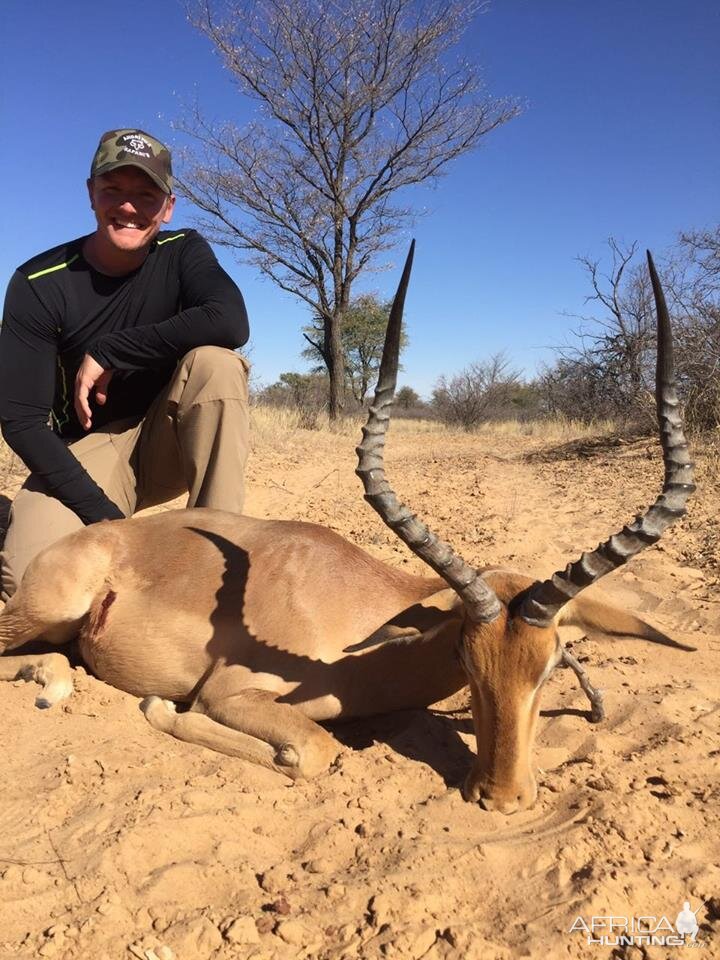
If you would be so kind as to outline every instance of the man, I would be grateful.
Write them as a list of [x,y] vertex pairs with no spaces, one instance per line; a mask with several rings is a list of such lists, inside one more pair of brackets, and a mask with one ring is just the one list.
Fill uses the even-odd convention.
[[13,504],[0,564],[0,594],[6,601],[15,591],[30,560],[46,546],[85,524],[131,516],[137,509],[171,500],[187,490],[188,505],[241,511],[248,436],[247,363],[233,351],[248,340],[248,321],[241,292],[219,265],[207,242],[195,230],[163,231],[173,213],[171,158],[166,146],[142,130],[124,129],[104,133],[92,162],[88,190],[97,225],[93,233],[42,253],[19,268],[9,283],[0,335],[0,422],[4,439],[32,472]]

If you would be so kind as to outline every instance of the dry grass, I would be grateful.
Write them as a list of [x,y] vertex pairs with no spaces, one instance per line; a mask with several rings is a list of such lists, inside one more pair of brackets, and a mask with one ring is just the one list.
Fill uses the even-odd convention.
[[[310,443],[312,437],[341,437],[360,440],[362,427],[366,418],[358,416],[349,416],[331,424],[326,414],[321,414],[318,418],[318,424],[316,429],[309,430],[303,426],[301,413],[295,409],[254,404],[251,407],[251,443],[255,449],[266,445],[276,447],[289,437],[301,433],[307,436]],[[445,426],[435,421],[428,420],[396,418],[392,424],[392,432],[413,435],[441,434],[450,432]]]
[[[608,420],[587,424],[562,418],[549,420],[524,422],[512,420],[485,423],[473,433],[480,437],[531,437],[540,441],[557,442],[611,434],[615,428],[613,422]],[[262,445],[265,441],[274,445],[283,437],[304,430],[300,412],[294,409],[254,404],[251,409],[251,430],[254,445]],[[466,432],[458,427],[451,427],[435,420],[412,419],[396,417],[391,421],[393,434],[412,435],[462,435]],[[358,415],[349,416],[334,424],[329,423],[327,415],[320,415],[318,422],[318,430],[306,431],[311,434],[328,433],[339,436],[359,438],[366,417]]]
[[531,437],[537,440],[552,443],[583,439],[593,436],[606,436],[614,432],[616,426],[612,420],[598,421],[588,424],[560,417],[551,419],[532,421],[523,421],[513,420],[493,422],[482,425],[476,432],[480,436],[495,437]]
[[291,408],[279,407],[271,407],[252,403],[250,411],[250,425],[251,441],[254,446],[261,446],[265,443],[275,444],[278,439],[284,435],[291,434],[301,429],[301,420],[299,411]]

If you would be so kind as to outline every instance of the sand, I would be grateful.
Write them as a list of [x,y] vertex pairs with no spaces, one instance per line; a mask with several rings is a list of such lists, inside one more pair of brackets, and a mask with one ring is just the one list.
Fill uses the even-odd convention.
[[[546,686],[535,751],[540,789],[534,809],[507,817],[464,802],[459,789],[475,745],[465,692],[427,711],[410,711],[338,727],[343,749],[337,770],[295,786],[277,774],[171,739],[147,725],[135,698],[108,687],[78,667],[73,699],[46,712],[34,709],[35,686],[16,681],[0,687],[4,725],[0,802],[0,959],[41,957],[164,960],[319,958],[475,958],[676,957],[680,948],[588,944],[578,917],[589,926],[592,916],[675,918],[687,899],[698,912],[698,957],[720,957],[720,751],[718,483],[717,459],[699,458],[701,492],[690,503],[690,514],[651,549],[592,589],[698,649],[692,654],[626,638],[564,636],[605,694],[607,721],[595,726],[586,719],[587,703],[570,671],[556,671]],[[654,442],[554,445],[535,436],[471,436],[404,429],[391,432],[387,471],[397,491],[470,561],[505,565],[543,577],[606,537],[656,497],[661,468]],[[422,565],[393,537],[362,499],[354,468],[354,436],[296,430],[286,437],[257,436],[248,476],[248,514],[320,521],[391,564],[423,573]],[[5,470],[5,494],[11,496],[21,476]]]

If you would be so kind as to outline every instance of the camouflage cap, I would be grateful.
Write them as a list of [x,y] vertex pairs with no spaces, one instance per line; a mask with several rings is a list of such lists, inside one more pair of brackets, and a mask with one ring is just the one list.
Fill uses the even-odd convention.
[[103,134],[92,162],[90,176],[102,175],[120,167],[130,165],[139,167],[167,194],[171,194],[173,186],[170,151],[160,141],[143,131],[136,129],[117,129]]

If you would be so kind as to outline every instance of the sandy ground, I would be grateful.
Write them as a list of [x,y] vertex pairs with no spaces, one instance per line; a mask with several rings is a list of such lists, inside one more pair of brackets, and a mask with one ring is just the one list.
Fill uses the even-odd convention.
[[[666,916],[672,924],[686,899],[699,911],[699,958],[720,957],[720,752],[718,482],[717,459],[700,458],[701,493],[691,502],[690,515],[660,543],[594,589],[699,649],[689,654],[629,639],[566,637],[606,694],[607,720],[597,727],[587,723],[585,700],[569,671],[557,671],[546,686],[535,754],[541,791],[533,810],[507,817],[464,802],[458,790],[474,745],[465,693],[428,711],[407,712],[348,725],[338,732],[344,745],[341,762],[333,773],[293,786],[275,774],[174,740],[148,727],[134,699],[78,670],[73,700],[46,712],[32,707],[37,688],[20,682],[2,685],[4,728],[0,801],[0,959],[41,957],[161,960],[252,958],[472,958],[680,957],[684,948],[588,946],[585,933],[568,931],[579,916]],[[503,564],[543,576],[593,546],[654,499],[661,468],[653,442],[554,447],[534,437],[480,437],[404,430],[391,431],[387,469],[397,491],[470,561]],[[281,440],[259,435],[249,471],[249,514],[321,521],[391,564],[423,571],[363,502],[355,475],[354,436],[297,432]],[[5,492],[11,494],[20,477],[5,470]]]

